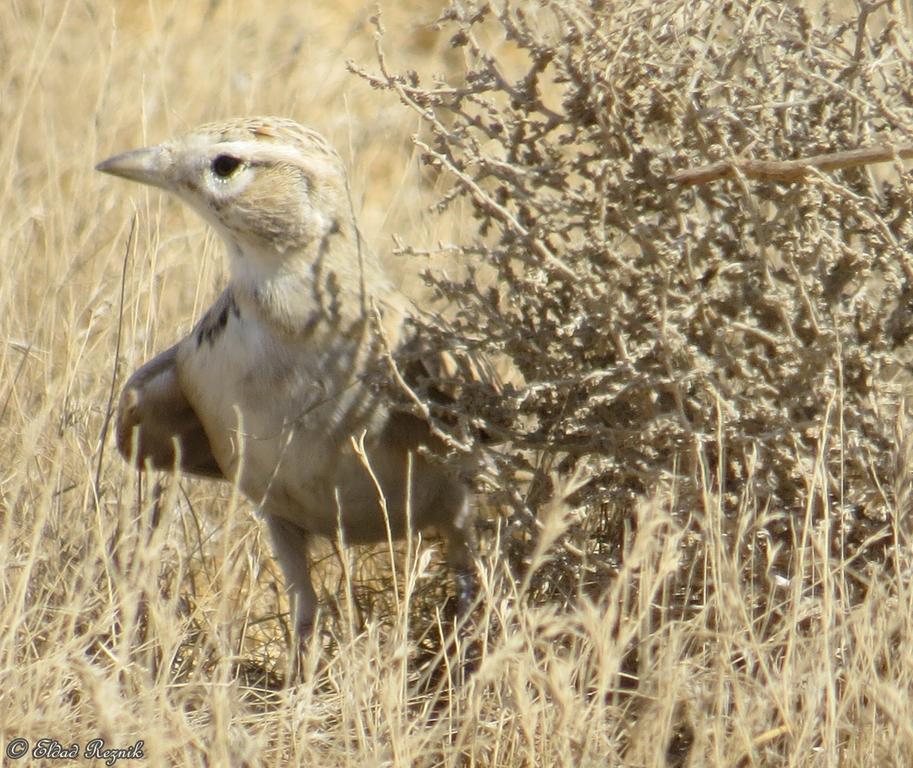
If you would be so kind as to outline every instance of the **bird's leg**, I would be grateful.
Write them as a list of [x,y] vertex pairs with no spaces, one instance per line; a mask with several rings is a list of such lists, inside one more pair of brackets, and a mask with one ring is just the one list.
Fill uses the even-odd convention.
[[314,629],[317,606],[317,596],[313,586],[310,574],[310,562],[308,548],[309,534],[297,525],[275,515],[267,514],[266,519],[272,539],[274,556],[282,569],[290,601],[291,614],[294,621],[294,633],[299,650],[305,649]]
[[482,645],[477,635],[476,628],[472,620],[472,611],[476,607],[478,592],[478,582],[475,559],[476,549],[476,540],[469,508],[469,497],[467,493],[462,500],[460,513],[454,516],[452,523],[446,532],[448,541],[447,554],[448,563],[453,571],[456,590],[457,614],[453,649],[462,646],[460,653],[463,662],[451,668],[456,676],[453,681],[458,685],[476,670],[480,662]]
[[461,508],[459,513],[455,515],[447,534],[448,541],[447,552],[448,563],[454,572],[457,601],[457,619],[462,623],[468,618],[475,604],[478,591],[478,582],[475,565],[476,541],[471,519],[469,494],[465,494],[461,500]]

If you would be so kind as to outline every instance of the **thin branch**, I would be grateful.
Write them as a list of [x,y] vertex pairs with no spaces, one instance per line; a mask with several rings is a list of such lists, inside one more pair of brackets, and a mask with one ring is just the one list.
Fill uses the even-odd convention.
[[856,39],[855,48],[853,58],[857,67],[861,61],[866,33],[866,28],[869,16],[892,0],[876,0],[876,2],[867,2],[863,3],[857,20]]
[[434,158],[452,174],[459,179],[474,198],[479,207],[493,214],[502,224],[507,226],[518,236],[525,241],[544,262],[572,282],[578,279],[576,273],[545,245],[541,239],[533,236],[516,218],[508,209],[497,202],[477,184],[471,176],[459,169],[451,159],[442,153],[435,150],[416,136],[412,136],[413,142],[429,156]]
[[901,159],[913,159],[913,143],[897,146],[887,145],[822,154],[800,159],[784,161],[744,159],[732,161],[726,160],[699,167],[686,169],[675,173],[672,178],[673,182],[683,187],[734,178],[739,175],[752,180],[782,182],[792,182],[804,180],[812,171],[827,172]]
[[[430,156],[435,158],[446,170],[458,178],[480,207],[491,213],[502,225],[507,227],[527,243],[536,254],[547,264],[570,281],[577,281],[578,275],[554,253],[547,246],[541,239],[532,235],[516,218],[508,209],[501,205],[482,189],[471,176],[463,171],[445,154],[435,151],[431,147],[414,136],[412,141]],[[381,73],[388,87],[392,87],[404,104],[414,110],[425,121],[439,132],[443,136],[449,135],[449,131],[438,118],[432,109],[422,106],[406,89],[400,79],[393,76],[388,69],[384,52],[381,43],[384,32],[377,15],[372,20],[376,26],[375,41],[375,48]]]

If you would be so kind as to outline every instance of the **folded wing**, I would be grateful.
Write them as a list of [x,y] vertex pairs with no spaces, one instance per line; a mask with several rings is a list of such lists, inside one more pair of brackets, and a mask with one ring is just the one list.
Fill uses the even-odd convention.
[[199,419],[181,389],[177,375],[176,364],[178,345],[175,345],[142,366],[131,376],[122,392],[118,408],[116,436],[117,447],[123,456],[140,468],[150,467],[173,472],[178,466],[184,472],[205,477],[224,479],[223,474],[213,456],[208,438]]

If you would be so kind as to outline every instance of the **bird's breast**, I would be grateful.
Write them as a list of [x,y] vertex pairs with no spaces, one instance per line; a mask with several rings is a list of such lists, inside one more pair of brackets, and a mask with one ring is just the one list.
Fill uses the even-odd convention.
[[317,321],[302,335],[276,333],[273,329],[231,305],[226,309],[215,308],[183,345],[178,366],[181,383],[208,436],[217,462],[226,477],[232,480],[257,504],[271,496],[294,496],[302,507],[332,507],[334,467],[342,453],[351,453],[350,437],[378,429],[385,416],[375,393],[365,381],[365,374],[375,362],[368,333],[342,332],[338,325]]

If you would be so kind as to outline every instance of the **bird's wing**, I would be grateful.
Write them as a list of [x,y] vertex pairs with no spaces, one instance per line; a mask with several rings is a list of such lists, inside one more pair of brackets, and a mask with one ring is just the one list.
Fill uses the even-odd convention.
[[[417,334],[404,344],[393,357],[401,376],[401,382],[423,401],[434,419],[448,430],[473,434],[482,443],[497,443],[498,424],[487,420],[489,409],[484,407],[485,402],[497,398],[503,387],[502,375],[499,370],[487,360],[467,350],[451,349],[432,349]],[[470,413],[474,414],[473,424],[465,419]]]
[[118,408],[116,436],[117,447],[125,458],[143,469],[149,463],[155,469],[174,471],[178,465],[183,472],[213,478],[225,478],[213,455],[208,438],[196,413],[188,401],[178,381],[176,366],[178,344],[160,354],[137,370],[129,379],[121,395]]

